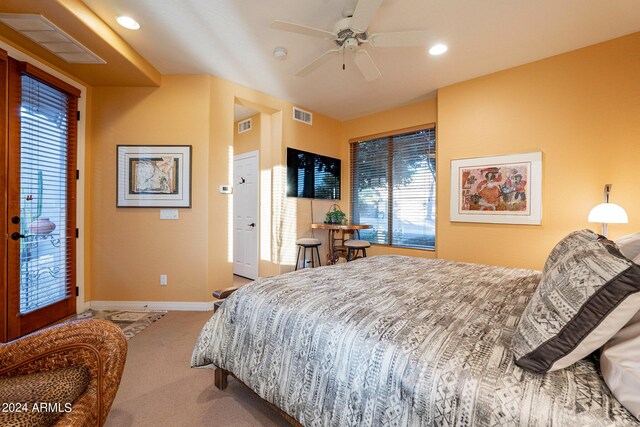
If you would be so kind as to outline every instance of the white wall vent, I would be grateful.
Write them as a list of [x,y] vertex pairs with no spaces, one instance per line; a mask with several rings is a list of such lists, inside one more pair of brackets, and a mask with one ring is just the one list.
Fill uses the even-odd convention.
[[237,128],[238,134],[246,132],[251,130],[252,128],[252,119],[250,118],[245,120],[238,122],[238,130]]
[[297,121],[311,125],[312,125],[313,118],[313,114],[310,112],[300,109],[296,107],[293,107],[293,119]]
[[69,63],[94,64],[104,64],[107,62],[98,56],[43,16],[38,14],[26,14],[4,13],[0,15],[0,22],[10,27],[19,33],[33,41]]

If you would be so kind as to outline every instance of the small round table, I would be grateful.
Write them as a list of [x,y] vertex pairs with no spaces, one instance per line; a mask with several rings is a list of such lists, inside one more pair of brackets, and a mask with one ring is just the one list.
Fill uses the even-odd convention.
[[[346,254],[347,250],[343,245],[345,240],[344,234],[352,234],[355,230],[359,240],[360,236],[359,231],[365,229],[371,229],[373,225],[363,224],[358,225],[350,224],[337,224],[315,223],[310,225],[312,229],[323,229],[328,231],[328,246],[327,261],[326,265],[331,265],[337,263],[341,252]],[[336,235],[342,231],[342,238],[336,239]],[[336,245],[336,240],[340,241],[341,245]]]

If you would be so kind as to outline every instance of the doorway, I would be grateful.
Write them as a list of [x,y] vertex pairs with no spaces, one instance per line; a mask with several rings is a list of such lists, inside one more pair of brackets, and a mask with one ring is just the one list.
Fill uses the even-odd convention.
[[233,207],[234,251],[233,274],[254,280],[258,277],[258,262],[259,224],[258,220],[259,206],[259,153],[258,150],[234,156],[234,188]]
[[232,203],[233,233],[231,237],[233,242],[233,267],[234,281],[243,282],[242,278],[254,280],[259,277],[259,264],[260,226],[259,222],[260,196],[260,155],[261,133],[262,129],[260,112],[252,107],[246,106],[236,101],[234,108],[233,170],[232,177],[233,192]]
[[8,58],[8,86],[6,192],[7,207],[6,224],[7,235],[6,258],[6,300],[3,336],[10,341],[75,313],[76,309],[76,165],[78,89],[27,63]]

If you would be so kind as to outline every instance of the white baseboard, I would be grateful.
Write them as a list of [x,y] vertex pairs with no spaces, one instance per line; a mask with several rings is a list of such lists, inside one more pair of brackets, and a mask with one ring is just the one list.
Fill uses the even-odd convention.
[[91,301],[90,304],[91,309],[98,310],[137,310],[146,311],[151,310],[174,311],[213,311],[213,302],[182,302],[160,301]]

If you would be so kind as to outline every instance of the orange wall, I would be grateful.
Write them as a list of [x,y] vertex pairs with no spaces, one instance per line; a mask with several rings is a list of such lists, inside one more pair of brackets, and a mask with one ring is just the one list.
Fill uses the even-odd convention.
[[[92,212],[92,300],[159,301],[210,301],[210,295],[207,291],[208,206],[209,98],[210,79],[205,76],[163,76],[161,86],[157,88],[94,88],[93,95],[91,164]],[[162,145],[183,144],[192,145],[192,209],[179,209],[179,220],[159,220],[159,209],[116,208],[116,148],[118,144]],[[168,286],[159,286],[160,274],[168,274]]]
[[[437,117],[437,104],[436,99],[429,99],[421,102],[347,121],[343,123],[343,136],[342,153],[344,176],[348,188],[350,161],[349,140],[411,127],[436,123]],[[371,249],[367,250],[367,255],[391,254],[435,258],[437,253],[436,251],[412,249],[372,245]],[[350,195],[343,196],[345,212],[346,210]],[[437,185],[441,185],[439,177]],[[437,250],[440,242],[435,245]]]
[[[232,285],[232,268],[229,234],[230,196],[217,191],[220,184],[229,184],[230,156],[233,152],[235,129],[233,107],[236,100],[241,99],[261,111],[259,132],[267,137],[260,139],[261,174],[269,175],[271,183],[266,193],[272,194],[270,223],[260,225],[271,231],[271,244],[277,246],[261,266],[261,274],[275,274],[292,269],[297,231],[306,221],[307,214],[298,212],[299,200],[283,198],[284,182],[275,180],[276,176],[284,177],[284,154],[287,146],[305,149],[340,157],[340,122],[315,113],[313,127],[292,121],[292,104],[214,77],[202,76],[171,75],[163,76],[160,88],[94,88],[92,95],[91,140],[91,208],[93,212],[91,226],[91,299],[99,301],[185,301],[200,302],[212,300],[211,291]],[[193,145],[192,187],[192,209],[179,209],[180,220],[160,221],[158,209],[116,208],[115,196],[116,168],[116,148],[118,144],[164,145],[189,144]],[[159,286],[160,274],[168,274],[168,286]]]
[[[349,121],[343,123],[343,164],[349,165],[349,139],[371,135],[437,121],[437,162],[438,166],[436,252],[374,246],[369,252],[373,254],[390,253],[443,258],[462,261],[525,268],[542,268],[548,252],[559,239],[573,230],[586,227],[599,230],[599,224],[590,224],[585,220],[590,209],[601,201],[604,183],[613,183],[612,200],[626,208],[630,218],[630,224],[609,226],[610,237],[615,238],[640,229],[640,192],[636,189],[640,178],[640,54],[640,32],[628,36],[440,89],[436,100],[430,100]],[[450,161],[456,159],[528,152],[543,151],[543,218],[541,226],[507,225],[450,222]]]
[[260,149],[261,121],[259,112],[251,117],[252,123],[252,129],[238,134],[238,123],[241,121],[236,121],[234,124],[234,139],[233,143],[234,147],[234,155],[245,153]]
[[[590,208],[601,202],[604,183],[613,183],[612,200],[626,208],[630,218],[629,225],[609,225],[610,236],[614,238],[640,229],[640,193],[637,188],[640,174],[640,33],[631,35],[441,89],[438,94],[438,257],[487,264],[532,268],[541,268],[549,251],[560,238],[572,230],[586,227],[599,230],[599,226],[586,221]],[[454,223],[449,221],[450,181],[450,160],[463,158],[527,152],[543,151],[543,205],[542,226]]]

